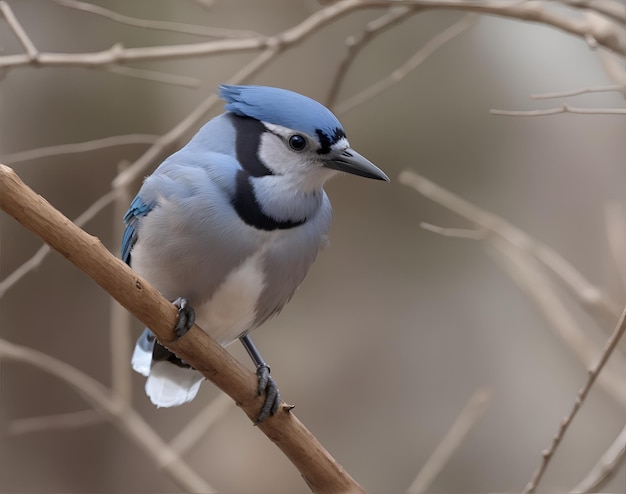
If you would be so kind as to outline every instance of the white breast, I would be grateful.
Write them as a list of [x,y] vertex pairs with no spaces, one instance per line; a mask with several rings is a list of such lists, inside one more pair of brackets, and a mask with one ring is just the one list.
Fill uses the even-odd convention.
[[251,329],[255,319],[257,302],[265,286],[265,276],[263,270],[263,249],[249,257],[239,266],[229,274],[210,299],[195,306],[197,324],[222,345],[226,345],[237,339],[244,332]]

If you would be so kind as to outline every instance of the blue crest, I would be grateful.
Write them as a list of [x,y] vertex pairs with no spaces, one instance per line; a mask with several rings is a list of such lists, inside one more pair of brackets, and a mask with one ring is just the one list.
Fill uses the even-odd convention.
[[312,99],[291,91],[278,88],[262,86],[238,86],[225,84],[220,86],[219,96],[226,101],[225,109],[241,116],[251,117],[261,121],[278,125],[308,134],[319,139],[321,146],[320,152],[324,153],[330,151],[330,146],[346,135],[336,116],[323,105]]

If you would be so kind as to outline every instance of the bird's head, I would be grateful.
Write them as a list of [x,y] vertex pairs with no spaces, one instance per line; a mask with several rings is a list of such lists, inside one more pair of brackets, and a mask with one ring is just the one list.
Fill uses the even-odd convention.
[[330,110],[314,100],[294,92],[274,87],[221,85],[220,97],[226,101],[225,109],[241,118],[236,119],[237,139],[237,156],[251,176],[278,175],[289,177],[291,181],[309,188],[321,187],[326,180],[339,171],[374,179],[389,181],[388,176],[367,159],[351,148],[339,120]]

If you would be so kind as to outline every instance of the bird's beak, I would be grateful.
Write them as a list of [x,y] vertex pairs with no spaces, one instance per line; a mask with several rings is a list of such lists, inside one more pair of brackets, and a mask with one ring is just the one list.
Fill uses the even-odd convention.
[[364,157],[351,148],[347,148],[337,155],[324,161],[324,166],[328,168],[356,175],[372,179],[383,180],[389,182],[389,178],[385,173]]

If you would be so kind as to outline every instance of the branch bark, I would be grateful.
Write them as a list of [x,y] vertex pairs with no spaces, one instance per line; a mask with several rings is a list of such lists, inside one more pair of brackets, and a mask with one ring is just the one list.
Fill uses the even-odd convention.
[[[257,418],[263,399],[256,394],[256,376],[236,360],[196,325],[182,338],[176,340],[172,329],[176,320],[176,308],[124,263],[109,252],[98,239],[83,231],[23,183],[11,168],[0,164],[0,207],[23,225],[41,238],[94,280],[155,333],[160,342],[197,369],[208,379],[231,397],[253,422]],[[278,413],[258,425],[259,429],[274,442],[298,469],[313,492],[324,493],[364,493],[363,488],[344,470],[295,416],[288,405],[283,404]]]

